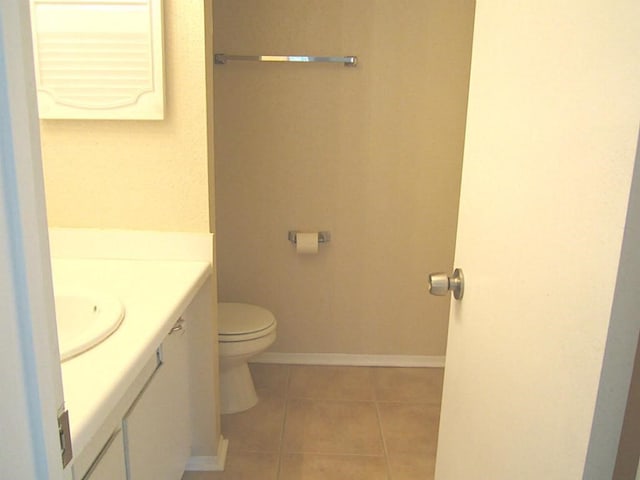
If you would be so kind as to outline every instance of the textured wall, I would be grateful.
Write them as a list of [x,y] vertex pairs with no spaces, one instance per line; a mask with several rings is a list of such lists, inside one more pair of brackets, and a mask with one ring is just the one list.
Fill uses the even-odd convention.
[[[466,109],[474,4],[472,0],[410,0],[386,2],[363,0],[215,0],[214,30],[216,51],[232,54],[265,54],[358,55],[361,61],[355,69],[336,65],[280,65],[232,63],[215,67],[215,149],[219,292],[221,300],[254,302],[270,308],[279,319],[278,339],[272,351],[444,355],[450,300],[428,296],[426,282],[427,272],[452,269]],[[315,256],[298,256],[286,237],[289,229],[330,230],[333,240]]]
[[[165,119],[161,121],[72,121],[50,120],[41,121],[41,132],[48,217],[50,227],[101,228],[206,232],[213,231],[214,206],[213,185],[213,165],[212,42],[212,0],[199,1],[164,0]],[[216,455],[218,449],[219,425],[215,419],[212,432],[200,432],[195,445],[194,455]],[[194,399],[191,408],[195,411],[208,411],[207,396]],[[216,277],[212,279],[211,294],[214,304],[217,300]],[[214,368],[217,386],[217,364]]]
[[47,120],[41,122],[41,129],[49,224],[55,227],[84,227],[192,231],[209,231],[209,208],[206,80],[205,57],[205,14],[202,2],[173,0],[164,0],[166,100],[165,120],[161,121],[73,121]]

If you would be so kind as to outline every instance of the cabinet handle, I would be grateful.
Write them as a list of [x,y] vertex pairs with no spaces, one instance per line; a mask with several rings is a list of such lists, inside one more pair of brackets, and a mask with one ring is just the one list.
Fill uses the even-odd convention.
[[169,334],[170,335],[177,332],[180,332],[184,333],[184,328],[185,330],[184,324],[184,320],[181,316],[181,318],[179,318],[175,325],[170,329]]

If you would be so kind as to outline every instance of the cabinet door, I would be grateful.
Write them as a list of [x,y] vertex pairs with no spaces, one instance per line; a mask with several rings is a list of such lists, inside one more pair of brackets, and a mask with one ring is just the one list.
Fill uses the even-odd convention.
[[78,0],[31,0],[32,30],[37,91],[40,118],[67,119],[122,119],[159,120],[164,118],[163,42],[162,0],[122,0],[114,1]]
[[122,431],[119,430],[112,436],[91,467],[88,472],[84,475],[83,480],[126,480],[125,460],[123,444],[123,438]]
[[161,363],[156,372],[124,418],[123,422],[126,450],[128,480],[179,480],[182,476],[190,451],[190,429],[189,418],[187,336],[184,328],[169,334],[161,346]]

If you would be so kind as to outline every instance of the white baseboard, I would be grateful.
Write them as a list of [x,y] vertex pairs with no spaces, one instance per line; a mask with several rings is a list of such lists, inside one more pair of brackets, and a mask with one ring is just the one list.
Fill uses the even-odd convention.
[[228,440],[221,436],[220,437],[217,454],[216,456],[196,456],[190,457],[185,467],[185,471],[224,471],[228,447]]
[[372,355],[350,354],[324,353],[290,353],[264,352],[251,360],[252,363],[298,364],[307,365],[364,366],[401,367],[432,367],[441,368],[445,366],[445,356],[403,355]]

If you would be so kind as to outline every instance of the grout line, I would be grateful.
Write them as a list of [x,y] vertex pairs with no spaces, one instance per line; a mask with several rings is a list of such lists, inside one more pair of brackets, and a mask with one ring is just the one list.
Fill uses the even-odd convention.
[[286,369],[286,377],[284,397],[285,397],[284,410],[283,420],[281,428],[279,443],[278,454],[278,459],[276,476],[276,480],[280,480],[282,465],[283,447],[287,416],[288,409],[289,395],[289,389],[291,374],[291,366],[287,364]]
[[[295,400],[313,402],[325,402],[348,403],[374,403],[377,401],[374,399],[368,399],[364,398],[358,399],[347,399],[332,397],[324,397],[302,396],[290,396],[289,399],[291,400]],[[390,402],[393,403],[400,403],[398,402]],[[413,403],[418,403],[416,402],[410,402]]]
[[411,405],[416,405],[414,404],[429,406],[441,406],[441,402],[426,401],[414,400],[376,400],[376,403],[383,404],[388,404]]
[[378,422],[379,430],[383,446],[384,458],[387,479],[391,480],[391,473],[389,461],[389,457],[387,443],[386,441],[382,424],[381,415],[379,407],[378,394],[376,387],[376,382],[375,373],[373,370],[371,373],[372,386],[374,391],[374,403],[376,411]]
[[352,457],[375,458],[383,458],[385,453],[377,454],[353,453],[335,452],[330,452],[322,451],[318,452],[312,451],[302,451],[298,452],[290,452],[286,455],[311,456],[339,457]]

